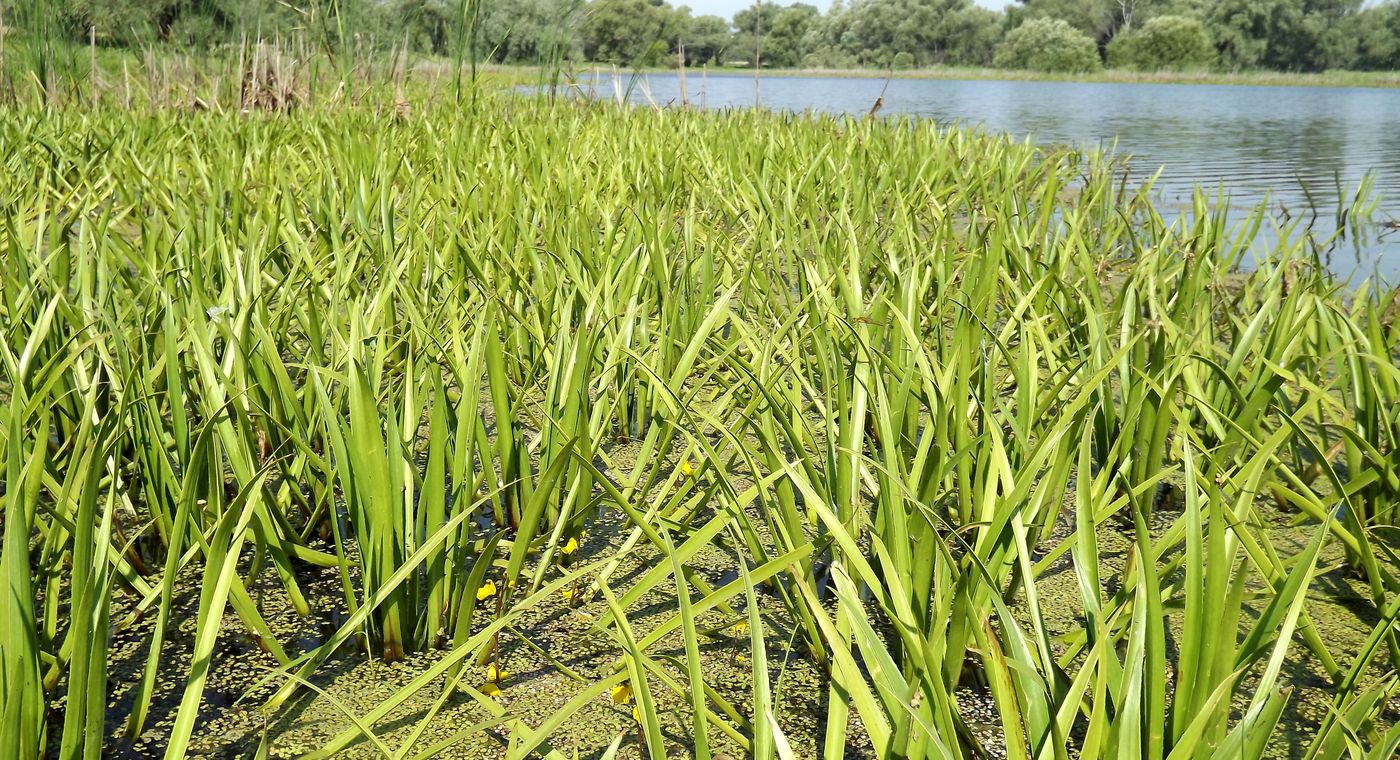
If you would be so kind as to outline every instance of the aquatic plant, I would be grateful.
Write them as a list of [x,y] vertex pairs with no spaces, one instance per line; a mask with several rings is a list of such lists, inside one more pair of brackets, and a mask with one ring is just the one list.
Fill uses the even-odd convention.
[[[1111,157],[909,121],[647,109],[493,94],[443,104],[417,90],[410,117],[386,94],[280,114],[101,108],[14,109],[0,125],[4,230],[0,230],[0,442],[5,463],[0,747],[9,756],[99,757],[105,744],[155,731],[169,757],[189,752],[219,642],[246,635],[278,667],[246,687],[268,714],[295,699],[325,699],[349,716],[310,756],[328,757],[359,741],[401,758],[501,727],[515,756],[549,752],[587,704],[624,704],[635,727],[616,739],[662,757],[673,704],[699,758],[727,750],[787,758],[797,743],[840,757],[856,724],[876,757],[984,757],[988,735],[969,720],[969,703],[985,693],[999,723],[994,739],[1010,757],[1264,757],[1287,719],[1294,666],[1312,668],[1337,688],[1308,755],[1388,757],[1400,741],[1385,702],[1396,690],[1397,359],[1394,293],[1381,283],[1337,283],[1305,240],[1260,244],[1264,209],[1236,228],[1204,194],[1180,220],[1160,215],[1148,187],[1127,186]],[[428,655],[394,696],[358,713],[323,680],[337,658],[400,659]],[[577,687],[552,714],[520,714],[501,706],[524,677],[502,654],[517,646],[534,647]],[[559,642],[533,642],[517,626],[537,614],[585,616],[615,660],[597,673],[571,668]],[[829,710],[817,737],[789,735],[778,680],[794,652],[819,668]],[[1370,639],[1343,646],[1318,619],[1320,579],[1356,586]],[[130,704],[109,708],[109,638],[147,621],[139,680]],[[303,652],[267,623],[266,596],[331,627]],[[707,683],[713,638],[752,676],[743,704]],[[423,737],[453,695],[473,701],[485,720],[435,744]],[[185,684],[169,715],[153,715],[154,693],[174,667]],[[409,699],[429,705],[408,725],[385,719]],[[674,602],[642,623],[638,606],[659,594]],[[730,574],[715,581],[701,557],[718,553]],[[197,608],[188,631],[179,627],[182,602]]]

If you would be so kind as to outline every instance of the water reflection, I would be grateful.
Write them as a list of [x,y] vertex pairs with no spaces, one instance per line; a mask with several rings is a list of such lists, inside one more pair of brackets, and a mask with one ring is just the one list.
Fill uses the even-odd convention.
[[[1297,219],[1313,206],[1318,216],[1314,231],[1321,237],[1333,232],[1339,202],[1347,202],[1369,172],[1372,179],[1379,223],[1400,216],[1400,90],[1347,88],[980,81],[896,80],[889,83],[882,114],[905,113],[1050,142],[1109,147],[1131,156],[1132,171],[1145,177],[1162,168],[1156,187],[1168,207],[1188,208],[1195,187],[1224,188],[1237,218],[1268,198],[1275,209]],[[865,114],[886,84],[880,79],[766,77],[760,82],[763,106],[783,110]],[[1377,271],[1394,280],[1400,273],[1400,235],[1378,224],[1337,252],[1331,265],[1340,274],[1361,278]],[[690,102],[713,108],[748,107],[754,104],[754,78],[742,75],[691,76],[686,80]],[[676,103],[680,101],[679,79],[674,75],[647,75],[631,93],[636,102]],[[616,91],[609,75],[600,75],[582,82],[604,98]]]

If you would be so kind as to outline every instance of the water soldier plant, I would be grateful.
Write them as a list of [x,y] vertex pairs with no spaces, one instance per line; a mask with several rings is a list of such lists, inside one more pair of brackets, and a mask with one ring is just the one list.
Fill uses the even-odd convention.
[[[328,92],[278,113],[168,108],[163,100],[11,108],[0,121],[0,458],[4,463],[0,622],[0,756],[93,758],[124,749],[176,758],[207,751],[311,756],[566,755],[943,758],[1390,758],[1396,751],[1400,390],[1396,291],[1382,279],[1341,283],[1326,270],[1319,245],[1259,209],[1243,227],[1226,227],[1219,200],[1200,195],[1187,215],[1167,219],[1111,157],[909,120],[652,109],[493,92],[484,85],[470,98],[412,87],[367,88],[352,101]],[[298,715],[322,705],[335,720],[308,742]]]

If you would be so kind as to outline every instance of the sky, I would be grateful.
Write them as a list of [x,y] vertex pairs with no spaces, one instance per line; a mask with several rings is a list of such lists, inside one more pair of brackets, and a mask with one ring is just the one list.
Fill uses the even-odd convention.
[[[750,7],[754,4],[754,0],[669,0],[672,6],[687,5],[692,9],[693,16],[712,14],[730,18],[739,10]],[[976,4],[993,9],[1000,9],[1010,4],[1010,0],[973,0]],[[824,13],[830,6],[832,0],[801,0],[820,8]],[[774,0],[779,4],[784,5],[791,4],[794,0]]]

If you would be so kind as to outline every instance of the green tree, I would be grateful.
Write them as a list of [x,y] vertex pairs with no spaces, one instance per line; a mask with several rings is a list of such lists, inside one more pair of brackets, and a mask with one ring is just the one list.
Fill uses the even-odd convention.
[[808,35],[822,17],[816,6],[801,3],[785,6],[764,3],[757,8],[751,7],[735,13],[733,25],[735,30],[730,49],[732,53],[751,62],[757,53],[764,67],[791,67],[799,65],[808,51],[807,47]]
[[[1332,68],[1400,69],[1400,0],[1073,0],[1019,0],[1003,14],[975,5],[972,0],[836,0],[824,16],[812,5],[767,3],[738,12],[732,24],[717,16],[693,16],[687,7],[672,8],[665,0],[581,0],[484,0],[480,5],[479,53],[497,62],[528,63],[564,55],[629,65],[671,64],[683,45],[687,63],[695,65],[729,59],[753,60],[760,47],[764,66],[898,67],[948,65],[988,65],[997,61],[1036,60],[1035,67],[1078,65],[1082,46],[1049,23],[1056,20],[1090,37],[1102,62],[1139,69],[1208,67],[1316,71]],[[37,38],[127,46],[170,43],[200,48],[238,39],[244,33],[268,38],[307,35],[318,45],[335,46],[344,41],[388,48],[406,42],[413,49],[446,56],[457,48],[459,0],[0,0],[5,20],[25,30],[38,18],[44,31],[22,31]],[[1005,30],[1028,27],[1004,45]]]
[[504,63],[533,63],[541,61],[556,53],[569,55],[575,52],[579,23],[576,3],[571,0],[494,0],[483,4],[480,22],[480,43],[482,54],[491,60]]
[[[196,0],[189,2],[178,0],[66,0],[57,4],[58,18],[70,37],[76,40],[87,40],[90,34],[99,43],[111,45],[128,45],[167,41],[206,43],[223,36],[223,32],[236,21],[224,4],[215,0]],[[195,34],[199,39],[188,39]]]
[[804,59],[804,64],[811,67],[852,68],[859,66],[860,62],[850,49],[842,44],[842,40],[849,28],[852,16],[842,0],[834,0],[827,13],[809,32],[804,45],[808,52]]
[[1393,1],[1364,10],[1353,17],[1349,24],[1356,47],[1355,66],[1360,69],[1371,70],[1400,70],[1400,2]]
[[1060,19],[1066,21],[1069,25],[1090,36],[1103,49],[1119,30],[1144,21],[1158,10],[1161,0],[1019,0],[1020,4],[1007,9],[1010,26],[1015,27],[1029,19]]
[[852,6],[850,26],[841,42],[863,63],[882,67],[892,66],[899,54],[907,54],[913,59],[911,65],[926,65],[942,57],[941,52],[945,39],[941,26],[949,3],[938,0],[859,0]]
[[996,47],[1004,36],[1003,27],[1004,18],[1003,14],[975,5],[969,5],[963,9],[950,12],[944,21],[945,37],[942,63],[953,65],[988,66],[992,64]]
[[1140,27],[1121,31],[1108,45],[1109,64],[1113,66],[1148,71],[1167,69],[1183,70],[1208,68],[1215,60],[1216,52],[1204,24],[1196,19],[1169,15],[1153,17]]
[[794,3],[777,14],[765,36],[771,47],[774,65],[788,67],[797,66],[808,51],[805,46],[807,37],[812,28],[820,22],[821,12],[814,6],[803,3]]
[[756,30],[762,32],[771,27],[773,19],[784,7],[774,4],[764,3],[760,5],[756,3],[736,12],[732,20],[732,25],[736,34],[747,34],[752,36]]
[[996,51],[993,64],[1001,68],[1073,73],[1097,70],[1101,65],[1095,42],[1086,34],[1060,19],[1040,18],[1027,21],[1009,32]]
[[729,22],[720,16],[712,15],[704,15],[691,18],[685,26],[682,37],[687,65],[718,64],[723,62],[723,57],[731,42],[731,31]]
[[648,0],[595,0],[588,5],[578,29],[580,43],[583,55],[587,60],[625,65],[657,65],[662,63],[672,51],[677,37],[675,33],[677,20],[675,11],[663,3],[653,3]]
[[399,38],[405,40],[411,48],[441,55],[447,54],[456,29],[454,8],[449,8],[446,0],[399,0],[393,15],[398,20]]
[[1329,68],[1349,66],[1357,59],[1357,40],[1348,31],[1347,19],[1358,13],[1362,4],[1361,0],[1216,0],[1207,10],[1206,23],[1214,38],[1222,66],[1233,69],[1263,68],[1294,71],[1319,71]]
[[[898,56],[908,54],[899,60],[918,66],[949,64],[984,64],[990,59],[991,51],[1000,35],[1000,14],[971,5],[970,0],[858,0],[839,18],[840,29],[833,35],[839,48],[860,64],[884,67],[894,65]],[[827,24],[838,22],[834,11]]]

